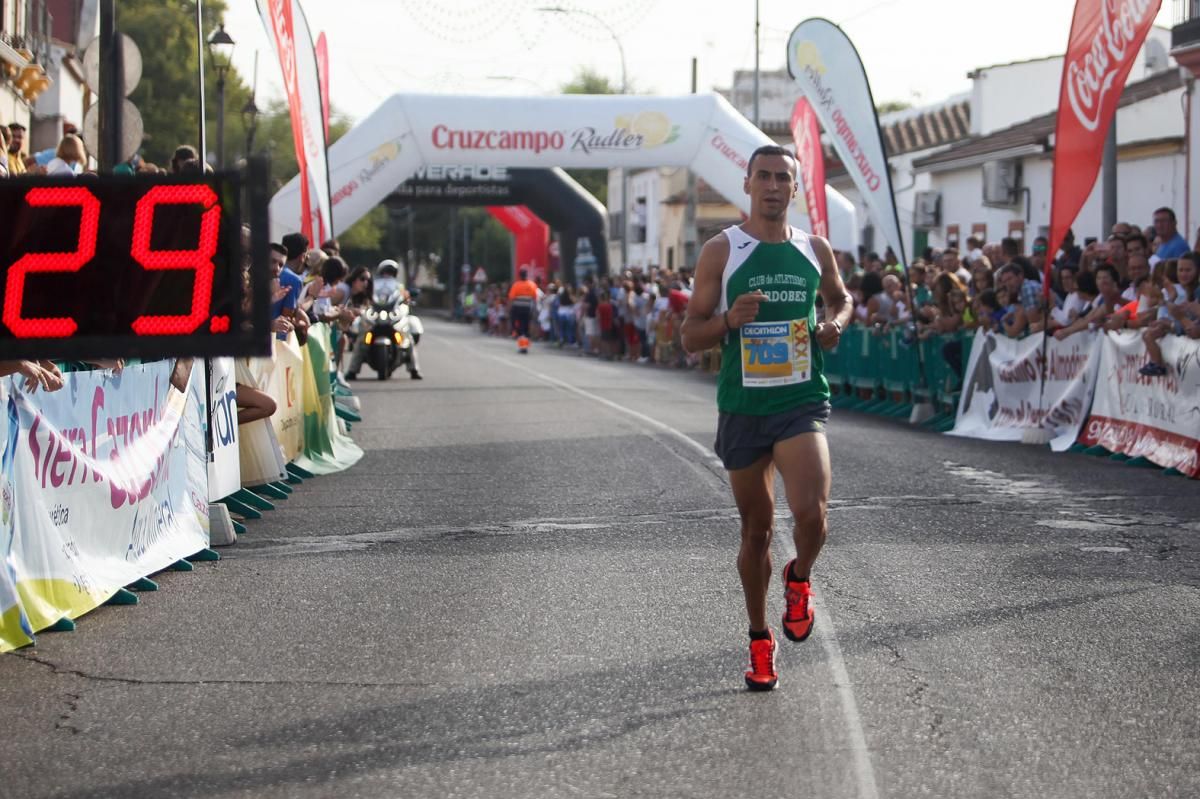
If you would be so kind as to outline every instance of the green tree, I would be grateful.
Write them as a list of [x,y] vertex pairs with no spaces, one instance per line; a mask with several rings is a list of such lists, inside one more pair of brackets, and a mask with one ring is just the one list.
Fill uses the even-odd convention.
[[[562,86],[560,91],[564,94],[618,94],[621,88],[613,85],[606,77],[584,66],[578,70],[572,80]],[[603,204],[607,203],[608,169],[568,169],[567,172]]]
[[886,101],[877,105],[876,109],[878,114],[881,115],[897,111],[906,110],[913,107],[911,103],[904,101]]
[[[199,145],[198,59],[194,1],[189,0],[123,0],[119,5],[118,27],[138,44],[143,62],[143,77],[130,98],[142,113],[145,130],[142,152],[144,159],[162,166],[167,165],[174,150],[180,144]],[[226,74],[225,119],[226,164],[232,164],[244,154],[245,128],[239,112],[251,95],[239,73],[232,69]],[[205,103],[207,122],[207,150],[215,154],[217,139],[217,75],[210,57],[205,53]],[[226,12],[225,0],[208,0],[203,7],[204,37],[214,31]]]

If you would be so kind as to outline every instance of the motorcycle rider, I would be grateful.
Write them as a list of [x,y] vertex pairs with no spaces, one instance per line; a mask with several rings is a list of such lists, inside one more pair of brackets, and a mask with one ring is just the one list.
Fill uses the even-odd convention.
[[[378,265],[374,279],[374,291],[376,296],[389,295],[396,290],[401,294],[401,302],[411,303],[411,296],[399,278],[399,266],[395,260],[385,259]],[[407,318],[412,341],[411,354],[408,366],[411,379],[418,380],[423,379],[419,371],[418,358],[418,345],[424,329],[419,318],[410,313]],[[369,347],[365,341],[366,336],[358,335],[349,367],[345,374],[346,380],[355,380],[360,369],[369,352]],[[357,321],[361,323],[362,317]]]

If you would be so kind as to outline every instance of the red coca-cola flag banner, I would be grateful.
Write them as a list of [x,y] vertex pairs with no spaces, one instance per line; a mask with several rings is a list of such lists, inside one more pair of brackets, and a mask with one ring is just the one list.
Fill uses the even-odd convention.
[[315,47],[315,51],[322,104],[323,122],[326,142],[329,138],[329,123],[330,115],[329,92],[329,65],[327,43],[325,33],[321,32],[318,37]]
[[800,178],[802,183],[813,235],[828,238],[828,218],[825,188],[825,167],[817,118],[809,102],[805,97],[801,97],[795,104],[791,120],[791,125]]
[[[1059,246],[1094,186],[1101,163],[1105,141],[1129,72],[1161,5],[1161,0],[1077,0],[1064,62],[1056,126],[1051,212],[1050,241],[1053,246]],[[1044,293],[1049,296],[1053,258],[1047,258],[1044,278]]]

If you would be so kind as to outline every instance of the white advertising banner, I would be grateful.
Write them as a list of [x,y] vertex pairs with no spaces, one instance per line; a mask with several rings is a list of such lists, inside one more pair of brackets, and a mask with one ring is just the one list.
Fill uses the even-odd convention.
[[314,245],[331,236],[331,197],[323,96],[314,42],[299,0],[258,0],[259,13],[280,63],[292,126],[294,144],[301,175],[306,178],[303,195],[305,201],[296,205],[294,215],[279,223],[286,229],[272,236],[276,242],[283,233],[299,231],[304,233]]
[[[372,209],[421,167],[451,164],[542,168],[563,167],[594,168],[689,167],[743,213],[750,209],[744,186],[748,157],[759,146],[774,143],[717,94],[664,97],[615,95],[610,96],[506,97],[430,95],[394,95],[335,143],[329,151],[334,231],[339,234]],[[270,204],[271,234],[274,239],[294,228],[303,200],[298,176],[275,194]],[[830,237],[838,248],[853,250],[859,239],[853,204],[829,188]],[[791,213],[792,223],[807,229],[807,217],[795,203]]]
[[793,30],[787,46],[788,70],[808,100],[888,243],[904,264],[905,252],[897,215],[891,181],[873,98],[864,67],[852,42],[839,27],[825,19],[813,18],[803,22]]
[[1000,441],[1020,441],[1027,431],[1049,427],[1055,434],[1050,443],[1054,451],[1065,451],[1074,443],[1084,422],[1095,387],[1100,361],[1099,334],[1078,333],[1061,341],[1051,337],[1046,345],[1047,370],[1044,391],[1040,387],[1043,339],[1042,334],[1020,339],[1014,339],[979,330],[974,340],[960,398],[955,426],[949,435]]
[[[226,497],[240,489],[241,485],[237,415],[237,396],[234,369],[234,360],[230,358],[212,358],[211,363],[212,382],[209,387],[209,399],[211,410],[213,458],[208,464],[209,502]],[[201,375],[193,374],[193,384],[203,385]],[[201,368],[203,361],[197,361],[197,369]]]
[[17,379],[7,378],[9,442],[14,424],[16,441],[10,465],[12,501],[5,497],[5,507],[12,513],[13,531],[8,560],[20,603],[32,631],[40,630],[65,616],[74,618],[101,604],[120,588],[207,547],[207,469],[200,407],[190,390],[183,394],[170,385],[172,361],[127,366],[121,373],[100,370],[67,374],[67,385],[58,392],[26,394]]
[[1097,389],[1091,412],[1080,440],[1090,446],[1100,445],[1111,451],[1146,459],[1165,468],[1173,468],[1193,478],[1200,477],[1200,341],[1178,336],[1167,336],[1160,343],[1165,365],[1170,373],[1161,377],[1145,377],[1138,370],[1149,361],[1145,347],[1136,330],[1107,334],[1103,340],[1100,370],[1104,378]]

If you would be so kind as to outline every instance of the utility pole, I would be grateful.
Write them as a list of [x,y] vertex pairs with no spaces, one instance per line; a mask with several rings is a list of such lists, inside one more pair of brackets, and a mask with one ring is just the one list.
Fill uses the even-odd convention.
[[1105,144],[1102,163],[1102,231],[1101,240],[1106,239],[1117,221],[1117,120],[1114,114]]
[[117,10],[115,0],[102,0],[100,4],[100,51],[101,89],[99,101],[99,152],[100,170],[110,173],[122,159],[122,114],[125,95],[124,79],[123,48],[117,29]]
[[[696,208],[697,204],[695,173],[689,168],[687,179],[687,188],[684,227],[684,242],[683,265],[694,269],[697,252]],[[691,91],[693,95],[697,92],[697,60],[694,56],[691,60]]]
[[754,50],[753,109],[753,122],[756,128],[760,126],[760,109],[759,105],[760,83],[760,31],[759,2],[756,0],[755,7]]

